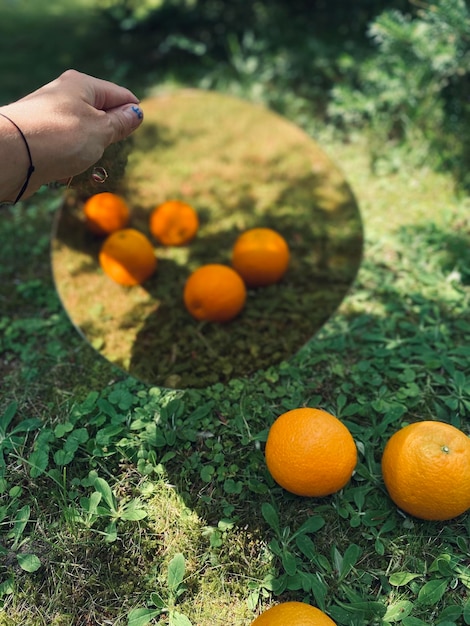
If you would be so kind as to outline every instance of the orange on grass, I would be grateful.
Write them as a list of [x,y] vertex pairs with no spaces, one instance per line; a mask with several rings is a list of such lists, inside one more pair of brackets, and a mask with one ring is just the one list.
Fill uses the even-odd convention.
[[125,200],[120,196],[110,192],[103,192],[94,195],[87,199],[83,207],[87,228],[92,232],[99,235],[106,235],[126,227],[130,219],[130,211]]
[[232,266],[242,277],[248,287],[259,287],[268,285],[278,282],[284,275],[288,268],[290,253],[286,240],[277,232],[269,228],[253,228],[242,233],[236,240],[232,250]]
[[192,206],[182,201],[176,200],[169,200],[158,206],[152,211],[149,221],[149,228],[152,235],[164,245],[171,246],[178,246],[188,244],[195,236],[199,227],[199,219],[196,211]]
[[99,262],[104,272],[113,280],[122,286],[130,286],[142,283],[153,274],[157,266],[157,261],[152,244],[144,234],[137,230],[129,228],[117,231],[108,236],[103,243],[99,253]]
[[238,315],[244,307],[246,299],[246,287],[239,275],[230,267],[220,264],[207,264],[194,271],[189,277],[185,285],[183,297],[186,308],[192,316],[199,320],[222,322],[229,321]]
[[400,509],[418,518],[429,520],[447,520],[458,516],[470,508],[470,438],[461,431],[449,424],[437,421],[421,421],[404,427],[393,434],[386,444],[382,458],[382,472],[385,485],[391,498]]
[[337,492],[347,484],[355,468],[357,461],[357,449],[350,431],[339,419],[325,411],[314,408],[297,408],[280,415],[272,425],[269,431],[265,449],[265,456],[268,470],[276,482],[285,489],[297,495],[311,497],[322,497]]
[[268,609],[253,621],[251,626],[336,626],[335,622],[319,609],[305,603],[292,601],[279,604]]

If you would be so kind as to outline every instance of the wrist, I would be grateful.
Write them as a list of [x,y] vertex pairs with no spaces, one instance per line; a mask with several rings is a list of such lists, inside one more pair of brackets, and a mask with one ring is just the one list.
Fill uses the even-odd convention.
[[0,148],[0,157],[3,165],[0,175],[0,202],[17,203],[27,191],[33,173],[35,169],[29,144],[27,138],[18,124],[6,113],[6,106],[0,109],[0,135],[1,139]]

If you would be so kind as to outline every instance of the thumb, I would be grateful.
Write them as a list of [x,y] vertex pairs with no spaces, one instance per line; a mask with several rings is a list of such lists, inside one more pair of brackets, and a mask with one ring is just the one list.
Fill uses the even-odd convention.
[[120,141],[124,139],[134,131],[143,121],[143,112],[138,104],[129,104],[107,110],[107,114],[111,122],[113,133],[112,143]]

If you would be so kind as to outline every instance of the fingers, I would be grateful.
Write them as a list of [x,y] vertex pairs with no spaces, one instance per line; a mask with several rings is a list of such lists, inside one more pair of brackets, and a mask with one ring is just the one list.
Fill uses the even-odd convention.
[[107,111],[128,103],[139,104],[139,99],[128,89],[107,81],[100,79],[92,79],[90,82],[90,87],[93,94],[92,99],[88,102],[98,109]]
[[112,132],[110,143],[114,143],[123,140],[137,128],[143,122],[143,113],[141,108],[136,104],[126,104],[126,105],[108,110],[107,113],[108,120],[110,124]]
[[97,109],[106,111],[125,104],[130,103],[138,104],[139,100],[130,90],[126,88],[106,80],[93,77],[75,70],[69,69],[64,72],[56,79],[42,88],[58,88],[62,92],[69,92],[76,97],[80,97],[83,101]]

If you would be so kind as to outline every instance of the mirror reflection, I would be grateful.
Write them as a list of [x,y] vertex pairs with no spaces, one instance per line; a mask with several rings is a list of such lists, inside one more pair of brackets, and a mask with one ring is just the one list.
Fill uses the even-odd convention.
[[[108,175],[105,181],[80,176],[67,191],[54,227],[52,247],[53,274],[59,296],[73,324],[92,346],[106,358],[146,383],[169,388],[196,388],[247,376],[292,357],[307,341],[313,337],[341,303],[356,276],[362,256],[363,234],[359,210],[354,195],[341,172],[312,139],[290,122],[263,107],[227,95],[196,90],[183,90],[154,96],[142,102],[145,120],[130,142],[115,148],[100,163]],[[278,233],[288,246],[288,266],[272,284],[253,285],[248,281],[242,310],[228,321],[210,321],[196,318],[185,301],[184,293],[190,274],[209,263],[231,267],[234,244],[244,232],[260,228]],[[137,232],[150,243],[157,260],[154,268],[141,282],[131,286],[115,282],[101,261],[106,234],[90,227],[85,208],[89,198],[105,191],[121,196],[130,212],[123,227]],[[197,217],[197,229],[187,241],[164,243],[162,235],[153,233],[150,217],[157,207],[172,200],[191,206]],[[126,241],[125,248],[129,251],[134,246],[143,256],[144,244]],[[220,299],[228,284],[224,279],[217,292]],[[274,262],[264,259],[258,262],[265,270]]]

